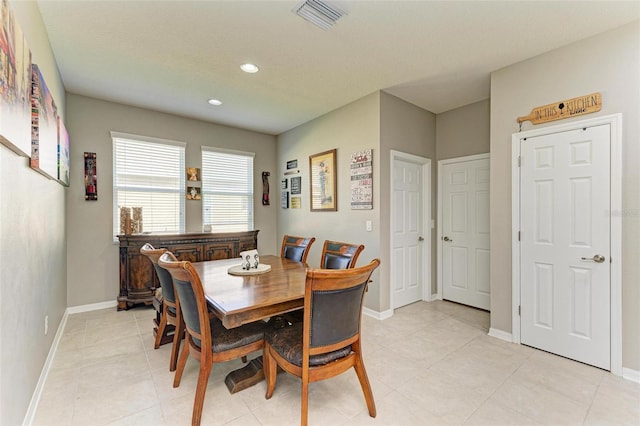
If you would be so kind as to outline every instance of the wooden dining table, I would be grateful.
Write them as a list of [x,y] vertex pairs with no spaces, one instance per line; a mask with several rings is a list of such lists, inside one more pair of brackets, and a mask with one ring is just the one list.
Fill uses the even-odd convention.
[[[307,264],[271,255],[259,256],[260,264],[269,265],[271,270],[259,274],[249,270],[250,275],[232,275],[228,270],[241,264],[241,258],[198,262],[191,263],[200,277],[208,304],[227,329],[280,315],[303,307]],[[229,392],[234,393],[263,380],[261,355],[242,368],[231,372],[225,379]]]

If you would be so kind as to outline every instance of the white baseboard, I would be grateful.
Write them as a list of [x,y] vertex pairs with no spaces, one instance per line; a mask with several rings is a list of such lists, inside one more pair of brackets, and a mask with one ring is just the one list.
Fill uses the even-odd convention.
[[640,383],[640,371],[634,370],[627,368],[622,368],[622,377],[625,379],[638,383]]
[[98,303],[83,305],[76,306],[67,308],[67,314],[73,314],[92,311],[103,309],[111,308],[117,306],[117,300],[102,302]]
[[391,309],[386,311],[378,312],[371,309],[365,307],[364,309],[363,307],[363,313],[368,316],[372,317],[379,320],[383,320],[389,318],[393,316],[393,310]]
[[511,343],[513,342],[513,338],[512,334],[504,331],[492,328],[490,328],[489,331],[488,335]]
[[64,314],[58,328],[39,378],[36,387],[34,391],[23,422],[23,426],[30,426],[33,422],[42,393],[46,381],[57,351],[58,346],[64,333],[68,317],[69,311],[68,308]]

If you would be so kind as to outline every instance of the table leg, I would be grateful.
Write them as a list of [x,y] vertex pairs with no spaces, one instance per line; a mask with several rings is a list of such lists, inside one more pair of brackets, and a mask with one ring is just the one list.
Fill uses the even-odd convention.
[[263,360],[262,356],[260,356],[248,362],[248,364],[241,368],[230,372],[225,379],[225,383],[230,393],[232,394],[252,386],[264,380],[263,365]]

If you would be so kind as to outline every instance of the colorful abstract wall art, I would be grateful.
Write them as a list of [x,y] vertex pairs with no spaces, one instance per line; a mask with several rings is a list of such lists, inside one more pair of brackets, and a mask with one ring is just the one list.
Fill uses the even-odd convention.
[[59,182],[65,186],[69,186],[70,180],[69,176],[70,170],[70,141],[68,132],[61,118],[59,116],[58,119],[58,173],[57,177]]
[[0,0],[0,137],[0,142],[18,154],[24,156],[31,156],[31,139],[30,135],[31,123],[31,53],[21,30],[7,0]]
[[51,93],[46,84],[43,76],[37,65],[33,64],[32,69],[31,114],[31,159],[30,164],[32,168],[52,179],[58,179],[58,123],[57,109]]

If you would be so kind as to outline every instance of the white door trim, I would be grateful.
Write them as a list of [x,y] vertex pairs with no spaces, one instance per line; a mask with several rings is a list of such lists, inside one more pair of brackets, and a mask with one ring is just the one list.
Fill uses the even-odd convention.
[[437,233],[436,237],[437,257],[437,266],[436,270],[437,276],[437,291],[432,300],[442,300],[443,297],[442,266],[442,194],[443,166],[448,164],[472,161],[483,159],[490,159],[490,153],[482,153],[484,154],[479,154],[440,160],[437,163],[438,170],[437,181]]
[[622,114],[614,114],[605,116],[537,129],[512,134],[512,288],[512,335],[514,343],[521,344],[520,327],[520,317],[518,309],[520,302],[520,243],[518,239],[520,211],[520,169],[518,163],[520,152],[520,139],[574,130],[582,128],[606,124],[610,125],[611,137],[611,205],[611,330],[611,373],[622,376],[622,220],[621,216],[622,206]]
[[[432,219],[431,212],[431,159],[390,149],[390,172],[389,199],[393,201],[393,181],[394,161],[397,159],[422,165],[422,174],[423,222],[423,230],[422,232],[424,240],[423,251],[423,289],[422,300],[427,301],[431,301],[431,223]],[[395,213],[395,206],[391,202],[390,215],[389,240],[390,244],[389,249],[389,253],[393,253],[393,226]],[[393,313],[394,306],[393,293],[393,285],[389,285],[390,303],[390,309]],[[394,269],[393,262],[389,261],[390,266],[389,277],[394,277]]]

